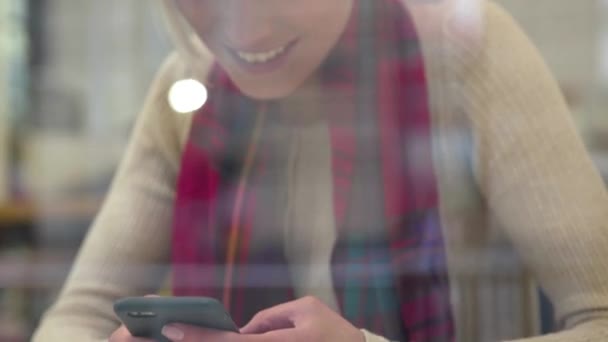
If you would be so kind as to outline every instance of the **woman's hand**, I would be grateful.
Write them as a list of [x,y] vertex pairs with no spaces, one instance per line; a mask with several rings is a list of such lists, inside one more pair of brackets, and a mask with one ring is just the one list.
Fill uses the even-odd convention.
[[109,339],[108,342],[154,342],[153,340],[144,338],[133,337],[124,325],[123,325],[112,334]]
[[270,308],[256,314],[250,322],[241,329],[241,334],[204,329],[180,324],[173,324],[166,326],[163,330],[163,334],[173,342],[198,342],[202,341],[215,342],[281,342],[285,341],[354,342],[364,342],[365,338],[363,333],[319,300],[313,297],[307,297]]

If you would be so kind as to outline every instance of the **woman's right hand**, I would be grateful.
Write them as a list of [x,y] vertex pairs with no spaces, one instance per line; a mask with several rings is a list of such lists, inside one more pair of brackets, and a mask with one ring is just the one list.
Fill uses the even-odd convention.
[[124,325],[123,325],[112,334],[109,339],[108,342],[154,342],[153,340],[145,338],[133,337]]

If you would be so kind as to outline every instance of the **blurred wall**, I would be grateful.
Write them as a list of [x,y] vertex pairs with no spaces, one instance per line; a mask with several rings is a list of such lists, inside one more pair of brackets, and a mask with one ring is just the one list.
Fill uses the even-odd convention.
[[[9,153],[8,145],[9,143],[9,114],[7,110],[7,106],[0,106],[0,202],[7,201],[9,184],[8,183]],[[7,103],[8,99],[6,81],[6,77],[0,77],[0,103]],[[7,75],[7,67],[5,51],[0,51],[0,75]],[[6,20],[0,15],[0,32],[5,32],[5,29],[2,24]]]
[[12,153],[13,144],[12,133],[14,118],[24,113],[26,109],[26,97],[28,76],[27,71],[27,35],[24,29],[26,25],[25,14],[27,7],[25,2],[16,0],[2,0],[0,4],[0,105],[0,152],[0,203],[7,201],[11,195]]
[[167,53],[169,46],[155,1],[145,0],[46,0],[42,32],[42,57],[34,72],[34,107],[29,118],[29,132],[25,139],[26,161],[26,182],[29,189],[38,197],[52,197],[64,188],[93,181],[112,172],[123,152],[131,125],[156,69]]

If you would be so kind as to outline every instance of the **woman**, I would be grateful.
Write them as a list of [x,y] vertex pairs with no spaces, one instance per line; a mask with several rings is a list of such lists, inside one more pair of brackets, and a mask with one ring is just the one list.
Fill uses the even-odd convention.
[[[513,22],[496,4],[470,1],[324,0],[289,1],[279,0],[165,0],[165,5],[178,48],[155,80],[108,199],[83,246],[71,276],[56,304],[48,311],[34,341],[92,340],[136,341],[112,314],[112,302],[120,297],[157,292],[170,262],[173,295],[206,295],[221,299],[242,328],[240,335],[173,324],[162,330],[171,341],[386,341],[464,341],[516,339],[536,334],[535,287],[528,276],[532,274],[553,301],[562,332],[523,341],[598,341],[608,337],[608,284],[603,252],[608,249],[608,198],[604,187],[575,132],[559,90],[535,50]],[[209,88],[209,102],[194,114],[176,115],[165,98],[173,82],[195,76]],[[504,262],[513,244],[527,268]],[[508,282],[491,280],[506,273]]]

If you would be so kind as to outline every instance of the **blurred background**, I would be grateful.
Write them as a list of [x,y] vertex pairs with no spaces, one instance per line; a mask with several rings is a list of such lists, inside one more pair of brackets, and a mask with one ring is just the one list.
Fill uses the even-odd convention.
[[[106,192],[114,171],[123,153],[132,124],[155,71],[171,48],[161,20],[161,13],[153,0],[0,0],[0,341],[27,341],[44,308],[50,304],[66,276],[78,247]],[[602,173],[608,177],[608,61],[608,0],[501,0],[502,5],[513,14],[544,56],[562,88],[582,135]]]

